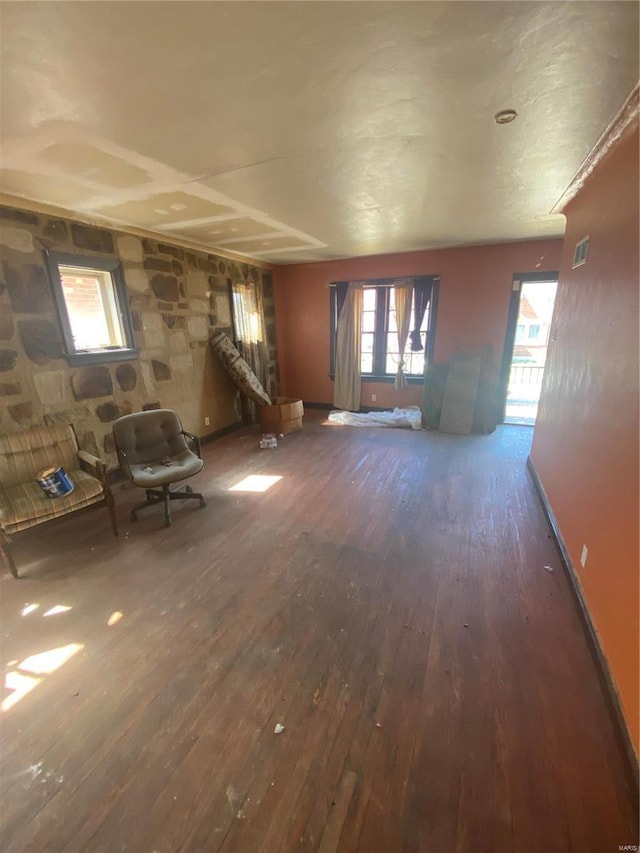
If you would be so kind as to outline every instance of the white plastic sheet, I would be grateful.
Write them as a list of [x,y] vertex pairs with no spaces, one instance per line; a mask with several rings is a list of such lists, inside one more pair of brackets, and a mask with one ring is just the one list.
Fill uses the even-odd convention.
[[410,428],[419,431],[422,427],[422,414],[420,408],[415,405],[403,408],[395,408],[391,411],[360,413],[355,413],[347,411],[330,411],[328,418],[329,422],[338,424],[361,427],[371,427]]

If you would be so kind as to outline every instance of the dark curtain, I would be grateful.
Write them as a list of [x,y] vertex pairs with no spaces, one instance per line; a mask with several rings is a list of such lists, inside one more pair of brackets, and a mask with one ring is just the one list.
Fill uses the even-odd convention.
[[344,304],[348,289],[350,283],[346,281],[341,282],[337,282],[336,287],[336,324],[339,319],[342,308]]
[[431,298],[432,288],[432,280],[415,279],[413,286],[414,314],[415,318],[415,329],[410,333],[411,347],[411,351],[416,352],[424,349],[421,339],[420,329],[424,319],[425,314]]

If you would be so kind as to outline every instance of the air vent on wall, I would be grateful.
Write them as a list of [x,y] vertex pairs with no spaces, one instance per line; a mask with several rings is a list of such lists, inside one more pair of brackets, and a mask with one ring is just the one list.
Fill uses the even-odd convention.
[[572,267],[573,269],[586,263],[589,244],[589,236],[586,236],[575,245],[574,256]]

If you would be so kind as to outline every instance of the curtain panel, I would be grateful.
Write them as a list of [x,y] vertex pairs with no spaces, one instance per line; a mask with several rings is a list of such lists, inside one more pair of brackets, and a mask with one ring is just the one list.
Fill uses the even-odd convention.
[[[268,352],[266,342],[263,303],[261,286],[253,282],[236,282],[231,284],[235,344],[240,353],[270,396],[272,395],[271,378],[269,373]],[[256,404],[241,394],[240,398],[241,414],[244,422],[256,421]]]
[[363,293],[362,289],[366,282],[350,282],[346,291],[343,304],[338,317],[336,341],[334,392],[334,405],[339,409],[356,412],[360,410],[361,388],[361,337]]

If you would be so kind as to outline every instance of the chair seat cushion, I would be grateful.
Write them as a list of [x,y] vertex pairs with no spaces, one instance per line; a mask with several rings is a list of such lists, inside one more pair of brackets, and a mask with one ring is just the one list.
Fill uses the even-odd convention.
[[99,480],[80,469],[66,471],[74,486],[74,490],[66,495],[54,498],[46,496],[37,482],[33,481],[11,486],[0,490],[0,527],[8,534],[31,527],[96,502],[103,497],[103,485]]
[[152,463],[146,465],[140,464],[134,464],[130,466],[132,479],[135,484],[144,488],[154,488],[173,483],[190,477],[202,470],[204,463],[200,458],[187,449],[182,453],[172,456],[170,464]]

